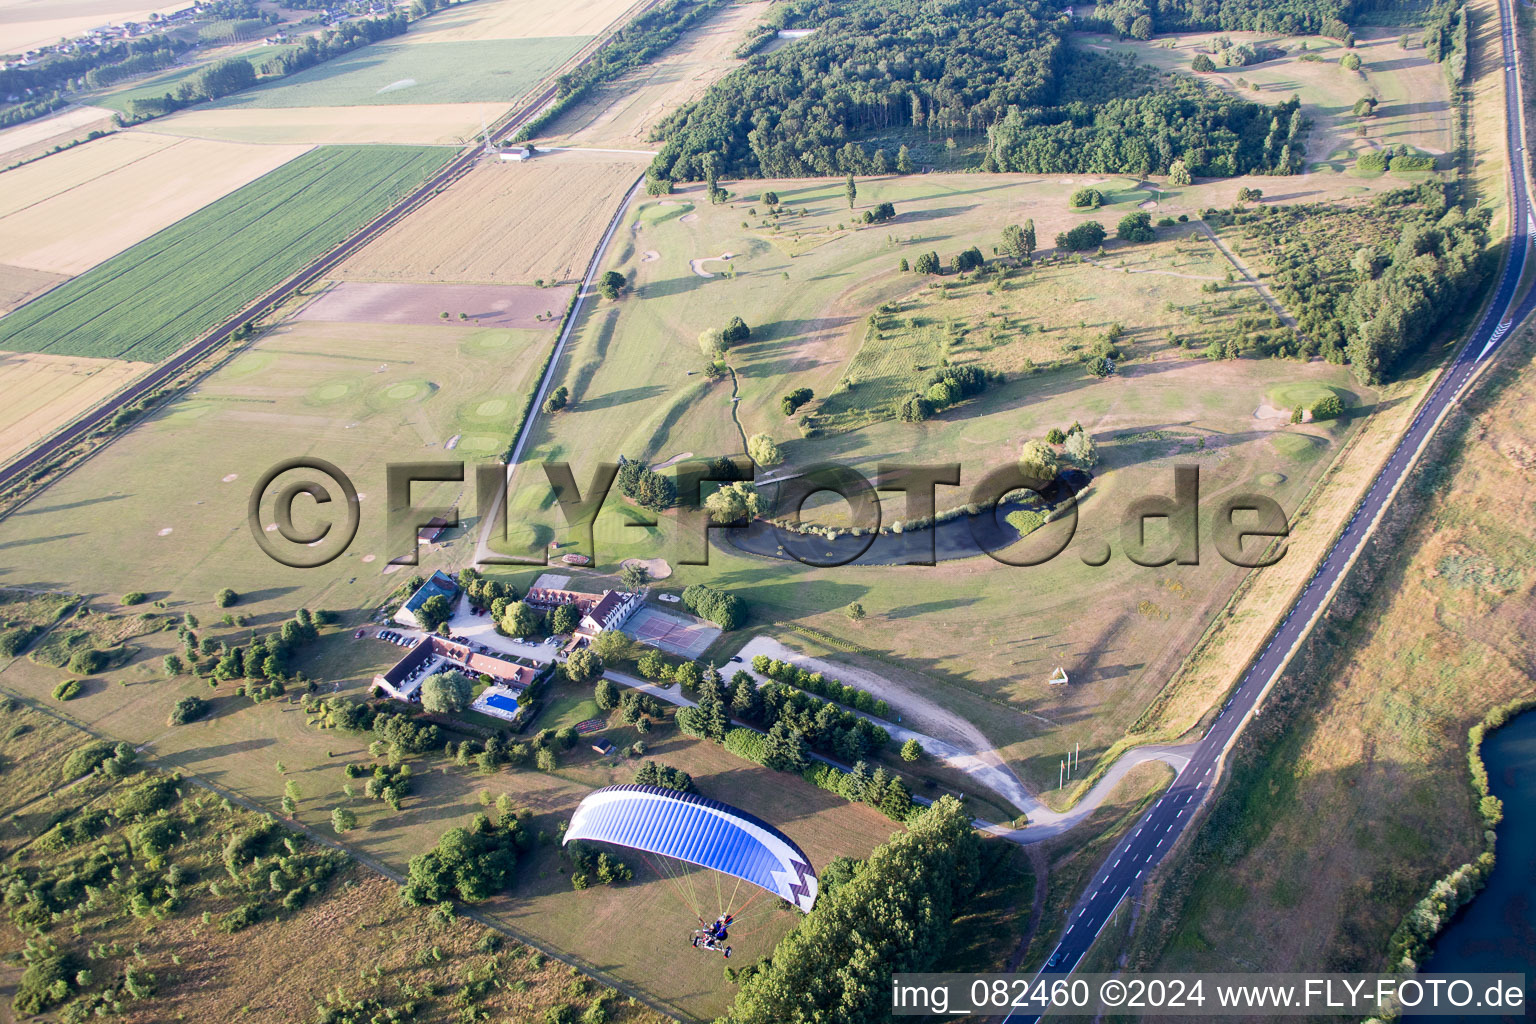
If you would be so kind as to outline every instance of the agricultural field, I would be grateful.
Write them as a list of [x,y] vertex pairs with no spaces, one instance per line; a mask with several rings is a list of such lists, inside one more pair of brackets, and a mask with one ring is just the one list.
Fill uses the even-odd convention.
[[[889,223],[853,228],[841,182],[756,182],[725,206],[697,205],[697,190],[638,203],[608,262],[631,281],[628,295],[588,307],[554,378],[570,392],[569,408],[538,419],[509,504],[508,552],[576,541],[554,517],[539,461],[568,460],[581,481],[594,463],[623,455],[649,462],[740,453],[746,436],[763,432],[778,440],[787,461],[767,478],[828,460],[871,474],[882,462],[961,463],[962,489],[939,488],[939,509],[959,506],[984,471],[1014,461],[1022,442],[1080,422],[1101,456],[1070,549],[1045,565],[1018,569],[975,557],[929,567],[814,567],[744,555],[716,542],[706,567],[682,566],[667,588],[708,581],[746,594],[759,623],[799,645],[823,643],[852,664],[920,691],[979,726],[1031,788],[1054,800],[1059,753],[1079,742],[1088,764],[1137,719],[1243,573],[1211,554],[1198,565],[1144,569],[1121,557],[1120,517],[1133,497],[1170,492],[1175,465],[1198,465],[1203,500],[1254,490],[1293,510],[1351,431],[1353,420],[1289,425],[1292,405],[1335,393],[1349,407],[1368,411],[1375,398],[1340,366],[1251,358],[1212,361],[1200,354],[1211,340],[1243,323],[1273,326],[1273,311],[1224,254],[1187,222],[1158,230],[1158,241],[1132,247],[1111,242],[1105,256],[964,281],[900,273],[897,261],[936,249],[944,260],[973,243],[989,256],[1003,225],[1033,218],[1045,252],[1054,233],[1091,218],[1110,224],[1138,208],[1173,217],[1230,200],[1233,181],[1162,190],[1128,179],[1033,179],[932,175],[859,182],[859,209],[890,200],[898,213]],[[645,531],[624,526],[644,516],[615,498],[595,525],[598,564],[662,555],[674,563],[700,546],[669,514]],[[1007,381],[923,424],[897,422],[890,401],[945,361],[1003,372]],[[695,337],[736,314],[753,333],[727,356],[735,375],[711,384]],[[1123,326],[1121,366],[1104,382],[1086,375],[1082,362],[1115,323]],[[780,409],[781,396],[797,386],[813,389],[811,437]],[[1068,211],[1066,196],[1083,183],[1103,189],[1108,206],[1093,214]],[[974,614],[990,600],[1023,612],[1012,626]],[[1050,526],[1008,556],[1044,548],[1062,529]],[[755,196],[774,189],[787,211],[771,219]],[[1070,688],[1045,684],[1058,665],[1073,675]],[[842,505],[814,513],[817,521],[838,525]],[[855,600],[868,614],[855,624],[842,611]],[[893,495],[885,517],[904,516]]]
[[405,104],[390,106],[331,106],[284,108],[233,108],[201,106],[155,120],[135,131],[194,138],[268,144],[370,144],[459,145],[466,143],[506,111],[506,103],[484,103]]
[[[1144,42],[1099,36],[1084,37],[1087,47],[1100,51],[1133,54],[1136,58],[1162,70],[1191,74],[1190,64],[1198,52],[1212,52],[1214,40],[1224,34],[1235,43],[1285,51],[1282,56],[1243,67],[1224,68],[1198,77],[1237,97],[1275,104],[1295,95],[1301,97],[1303,113],[1313,121],[1308,147],[1309,171],[1352,171],[1355,155],[1372,150],[1403,145],[1416,152],[1443,158],[1455,148],[1454,119],[1445,67],[1426,58],[1417,29],[1362,28],[1352,51],[1327,37],[1299,37],[1250,32],[1183,34],[1157,37]],[[1373,116],[1358,119],[1352,112],[1356,102],[1365,96],[1378,101]],[[1358,73],[1339,67],[1339,57],[1348,51],[1358,55],[1364,64]],[[1361,123],[1367,125],[1364,137],[1356,132]],[[1445,159],[1439,159],[1437,169],[1449,168]],[[1311,174],[1300,180],[1310,185]]]
[[124,361],[41,354],[0,353],[0,388],[7,396],[5,407],[0,412],[0,458],[9,458],[47,436],[49,432],[88,410],[147,370],[151,364]]
[[0,166],[8,166],[41,155],[53,147],[81,139],[94,130],[113,130],[113,111],[98,107],[82,106],[71,106],[53,114],[0,130]]
[[73,0],[65,5],[53,0],[0,0],[0,54],[18,54],[39,46],[58,42],[59,38],[77,35],[108,22],[120,23],[129,20],[146,20],[149,14],[163,9],[127,0]]
[[418,147],[322,147],[291,160],[276,170],[206,206],[0,320],[0,350],[152,360],[164,358],[336,244],[430,174],[444,159],[443,150]]
[[[1438,877],[1483,852],[1483,824],[1469,786],[1466,731],[1494,706],[1535,696],[1528,651],[1518,639],[1530,630],[1529,586],[1536,573],[1532,551],[1531,472],[1536,463],[1536,378],[1528,362],[1536,348],[1527,330],[1462,413],[1452,415],[1444,457],[1421,468],[1404,491],[1414,511],[1368,589],[1344,595],[1359,611],[1338,626],[1336,653],[1307,665],[1296,718],[1260,764],[1246,766],[1223,823],[1229,831],[1218,863],[1201,865],[1184,915],[1151,949],[1158,971],[1221,970],[1234,959],[1271,972],[1327,961],[1339,970],[1375,970],[1400,919]],[[1507,813],[1499,836],[1526,808]],[[1516,932],[1509,948],[1523,948]]]
[[[644,169],[640,159],[615,155],[565,152],[541,155],[526,164],[485,161],[343,264],[333,275],[343,280],[448,284],[500,284],[567,283],[579,280],[594,247],[625,193],[639,179]],[[551,215],[551,198],[559,195],[559,216]]]
[[9,312],[54,286],[68,279],[65,275],[54,274],[21,267],[0,264],[0,315]]
[[728,6],[654,60],[592,90],[592,94],[574,106],[552,124],[539,144],[642,149],[652,149],[657,144],[649,138],[651,129],[666,114],[698,98],[712,84],[742,62],[732,54],[747,32],[767,11],[769,3],[751,2]]
[[478,0],[474,3],[439,10],[424,22],[413,27],[405,41],[414,44],[431,44],[483,40],[511,40],[548,37],[595,36],[635,5],[632,0],[502,0]]
[[510,102],[520,97],[590,41],[588,36],[430,43],[409,42],[409,36],[374,43],[268,84],[262,84],[214,103],[216,109],[339,107],[378,105],[388,106],[478,102]]
[[306,153],[305,146],[257,146],[120,132],[4,173],[0,181],[5,186],[0,204],[0,264],[74,277]]
[[91,96],[91,102],[98,106],[126,114],[131,112],[133,101],[160,97],[168,93],[174,94],[183,82],[192,82],[215,60],[243,58],[259,74],[264,63],[271,59],[285,47],[267,47],[258,43],[253,46],[249,44],[238,44],[213,50],[198,50],[198,59],[158,74],[104,90]]

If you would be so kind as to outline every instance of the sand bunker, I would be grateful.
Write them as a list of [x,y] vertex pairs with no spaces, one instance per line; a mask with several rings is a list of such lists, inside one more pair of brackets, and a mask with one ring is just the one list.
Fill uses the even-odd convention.
[[[1262,421],[1273,422],[1278,421],[1282,424],[1288,424],[1292,414],[1291,410],[1278,408],[1267,402],[1257,408],[1253,414],[1254,418]],[[1312,414],[1310,410],[1303,410],[1301,422],[1311,422]]]
[[651,466],[650,469],[654,472],[673,466],[682,461],[693,457],[694,453],[690,451],[675,455],[667,460]]
[[680,223],[691,223],[698,220],[698,213],[687,213],[678,218]]
[[158,536],[164,537],[169,535],[173,532],[173,528],[169,527],[165,527],[158,531]]
[[645,263],[654,262],[660,258],[660,252],[653,250],[647,250],[640,256],[640,262]]
[[624,567],[637,566],[645,568],[649,572],[651,580],[658,580],[665,579],[671,576],[673,570],[664,558],[640,559],[632,558],[624,560],[620,565]]
[[230,473],[222,477],[222,482],[227,483],[233,482],[238,478],[238,474],[234,473]]
[[712,278],[716,275],[711,272],[704,270],[702,265],[708,262],[728,261],[734,258],[736,254],[724,253],[719,256],[697,258],[690,260],[690,267],[696,275],[705,278]]

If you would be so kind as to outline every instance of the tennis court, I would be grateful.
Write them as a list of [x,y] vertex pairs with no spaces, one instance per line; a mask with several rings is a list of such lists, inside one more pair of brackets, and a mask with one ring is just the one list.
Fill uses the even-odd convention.
[[644,606],[634,613],[624,625],[623,631],[632,638],[678,656],[692,660],[697,659],[722,632],[718,627],[698,619],[672,614]]

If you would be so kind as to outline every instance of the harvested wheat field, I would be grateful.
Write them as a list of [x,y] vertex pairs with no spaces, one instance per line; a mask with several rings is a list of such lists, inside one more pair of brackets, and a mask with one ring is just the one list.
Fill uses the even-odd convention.
[[461,145],[478,134],[484,125],[494,122],[508,109],[503,102],[475,102],[382,106],[356,106],[276,108],[228,108],[202,107],[153,121],[153,132],[172,136],[263,144],[384,144]]
[[531,329],[555,329],[570,295],[570,289],[550,289],[525,286],[439,285],[344,282],[331,288],[303,309],[298,319],[312,321],[427,325],[445,323],[483,327]]
[[438,12],[412,30],[405,38],[410,43],[431,43],[570,36],[591,36],[599,33],[635,5],[635,0],[479,0]]
[[0,131],[0,166],[6,166],[41,154],[51,147],[81,138],[93,130],[110,130],[115,112],[104,108],[84,106],[73,106],[44,117],[35,119]]
[[28,268],[0,264],[0,316],[18,307],[57,284],[67,280],[67,276],[39,271]]
[[129,132],[116,134],[5,173],[0,179],[0,263],[65,275],[77,275],[307,151],[307,146],[258,146]]
[[148,363],[31,353],[0,353],[0,393],[8,396],[0,411],[0,458],[8,458],[44,437],[51,430],[66,423],[147,370],[152,364]]
[[56,43],[60,38],[77,35],[108,22],[121,23],[128,20],[147,20],[148,14],[168,8],[147,6],[132,0],[70,0],[66,3],[59,0],[0,0],[0,54],[21,53],[41,45]]
[[743,62],[732,55],[750,27],[767,12],[770,3],[753,1],[724,8],[655,60],[595,89],[589,97],[560,117],[550,128],[549,143],[601,147],[654,149],[657,144],[648,138],[652,128],[666,114],[698,99],[710,86]]
[[643,172],[643,162],[597,154],[559,153],[542,155],[529,163],[484,162],[344,264],[334,275],[342,280],[460,284],[569,283],[580,279],[594,246],[625,193]]

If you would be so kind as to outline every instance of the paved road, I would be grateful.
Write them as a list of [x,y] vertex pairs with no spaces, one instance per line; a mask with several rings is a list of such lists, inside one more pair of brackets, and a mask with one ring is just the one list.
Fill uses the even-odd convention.
[[[328,253],[246,306],[232,318],[158,366],[94,410],[59,429],[54,434],[0,468],[0,490],[54,459],[107,423],[122,410],[175,380],[179,375],[229,340],[246,323],[258,319],[303,287],[328,272],[474,166],[482,158],[483,148],[480,141],[454,158],[427,181]],[[557,85],[553,80],[537,96],[501,120],[489,132],[497,141],[507,138],[555,99]],[[606,40],[569,69],[573,71],[591,61],[607,44]],[[645,13],[660,0],[649,0],[629,13],[633,17]]]
[[[1496,351],[1504,338],[1536,308],[1536,288],[1516,306],[1512,306],[1526,265],[1533,224],[1525,171],[1523,110],[1515,58],[1514,15],[1510,0],[1501,0],[1511,196],[1511,252],[1487,313],[1443,375],[1411,426],[1301,596],[1264,648],[1170,787],[1110,853],[1068,918],[1068,926],[1041,974],[1070,974],[1123,900],[1166,855],[1216,781],[1218,764],[1247,720],[1254,714],[1289,652],[1313,624],[1413,462],[1443,415],[1459,401],[1474,371]],[[1019,1015],[1020,1022],[1037,1020],[1036,1015]]]

